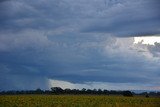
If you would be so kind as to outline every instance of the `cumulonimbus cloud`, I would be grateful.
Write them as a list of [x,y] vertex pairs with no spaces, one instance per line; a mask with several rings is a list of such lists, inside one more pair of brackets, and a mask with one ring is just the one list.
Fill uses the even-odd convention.
[[[159,45],[151,46],[143,45],[134,45],[134,36],[151,35],[159,34],[160,30],[158,8],[159,10],[159,0],[109,0],[92,0],[81,0],[77,1],[73,0],[38,0],[40,1],[27,0],[23,1],[19,0],[6,1],[0,2],[0,58],[0,75],[1,79],[0,86],[1,89],[11,89],[25,87],[21,84],[28,83],[27,78],[33,81],[33,84],[28,88],[32,88],[36,83],[43,88],[47,87],[47,80],[54,79],[61,80],[82,84],[86,82],[99,82],[97,81],[115,83],[134,84],[138,83],[159,85],[159,57],[157,53],[159,53]],[[144,48],[143,52],[139,49]],[[123,36],[127,38],[118,38]]]

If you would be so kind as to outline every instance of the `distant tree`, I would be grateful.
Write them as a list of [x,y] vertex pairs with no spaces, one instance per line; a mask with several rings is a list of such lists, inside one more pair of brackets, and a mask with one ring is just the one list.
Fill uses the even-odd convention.
[[131,91],[123,91],[123,96],[125,96],[132,97],[133,95]]
[[117,91],[113,90],[110,90],[109,94],[114,94],[112,95],[117,94]]
[[157,92],[157,96],[160,96],[160,92]]
[[109,91],[107,90],[103,90],[103,93],[107,95],[109,95]]
[[51,91],[56,94],[64,93],[63,92],[64,90],[60,87],[51,87]]
[[98,89],[97,93],[100,94],[102,94],[103,91],[100,89]]
[[44,93],[47,94],[51,94],[51,91],[49,90],[45,90]]
[[88,94],[93,94],[93,91],[91,89],[87,89],[86,92]]
[[77,89],[72,89],[72,94],[78,94],[79,92],[79,90]]
[[92,90],[93,94],[97,94],[97,89],[94,89]]
[[42,94],[43,92],[44,91],[39,88],[35,90],[35,93],[38,94]]
[[84,88],[80,91],[86,91],[86,89]]
[[158,95],[157,94],[156,92],[150,92],[149,95],[154,96]]
[[81,91],[82,94],[85,94],[86,93],[86,89],[84,87]]
[[147,94],[144,96],[147,98],[150,96]]
[[144,95],[144,96],[149,93],[146,92],[143,92],[138,95]]
[[71,93],[71,89],[67,88],[64,90],[64,93],[69,94]]

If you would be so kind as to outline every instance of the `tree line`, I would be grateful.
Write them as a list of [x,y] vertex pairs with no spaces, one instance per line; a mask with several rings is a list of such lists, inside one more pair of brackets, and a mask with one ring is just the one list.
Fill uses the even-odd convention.
[[150,93],[144,92],[137,94],[128,90],[124,91],[113,90],[109,90],[93,89],[86,89],[84,88],[80,90],[81,89],[72,89],[66,88],[68,89],[63,89],[59,87],[52,87],[51,90],[43,90],[39,88],[35,90],[28,90],[14,91],[16,90],[8,91],[2,91],[1,90],[0,95],[11,95],[26,94],[52,94],[56,95],[63,94],[71,94],[75,95],[79,94],[83,94],[98,95],[118,95],[129,96],[131,97],[135,95],[142,95],[147,97],[152,96],[160,96],[160,92],[148,92]]

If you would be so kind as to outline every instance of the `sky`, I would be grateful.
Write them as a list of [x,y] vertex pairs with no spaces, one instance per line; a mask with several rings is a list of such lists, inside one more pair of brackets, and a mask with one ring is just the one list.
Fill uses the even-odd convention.
[[0,91],[5,90],[25,90],[41,88],[42,89],[50,89],[51,87],[58,86],[63,88],[80,89],[84,88],[97,89],[102,88],[100,89],[135,90],[160,90],[160,15],[159,11],[160,7],[160,0],[37,0],[0,0]]

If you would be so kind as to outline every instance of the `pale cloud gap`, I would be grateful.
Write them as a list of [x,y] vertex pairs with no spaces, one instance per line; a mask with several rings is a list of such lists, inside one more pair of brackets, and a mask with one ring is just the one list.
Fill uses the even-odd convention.
[[101,89],[105,90],[103,89],[112,90],[153,90],[157,91],[155,90],[160,90],[160,87],[158,86],[156,86],[148,84],[139,84],[135,83],[137,84],[125,83],[116,83],[112,84],[114,83],[102,82],[86,82],[81,84],[77,83],[73,83],[65,81],[57,80],[51,80],[50,78],[49,82],[49,86],[50,88],[53,87],[61,87],[63,89],[84,89],[82,88],[91,89]]
[[84,87],[93,88],[99,87],[100,88],[114,88],[118,89],[119,85],[123,86],[122,89],[145,89],[155,89],[149,87],[160,87],[159,79],[160,73],[159,74],[160,64],[160,47],[159,43],[155,43],[155,45],[148,45],[140,43],[134,44],[134,36],[142,36],[159,34],[160,28],[159,12],[157,12],[159,8],[159,4],[158,0],[129,0],[105,0],[81,0],[77,1],[73,0],[43,0],[35,1],[27,0],[23,1],[19,0],[9,0],[0,2],[0,57],[0,90],[17,89],[28,89],[41,88],[46,89],[57,84],[61,84],[62,87],[80,88]]

